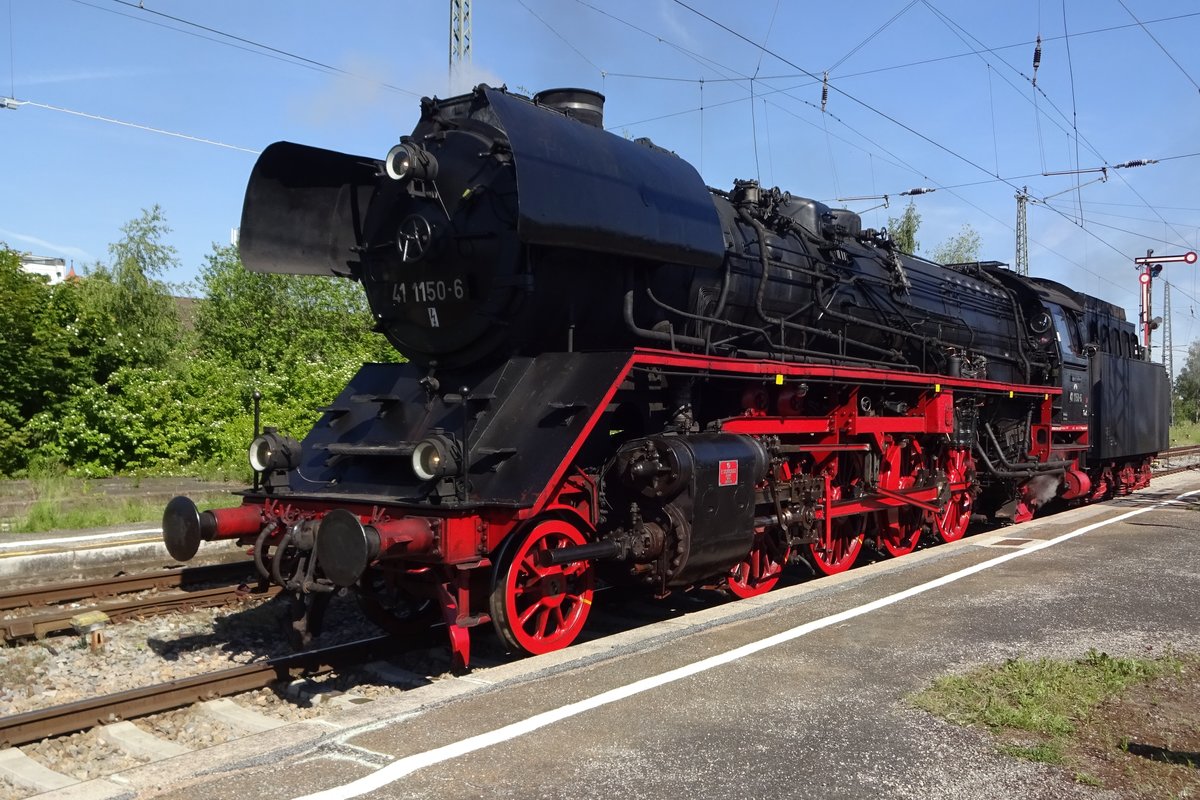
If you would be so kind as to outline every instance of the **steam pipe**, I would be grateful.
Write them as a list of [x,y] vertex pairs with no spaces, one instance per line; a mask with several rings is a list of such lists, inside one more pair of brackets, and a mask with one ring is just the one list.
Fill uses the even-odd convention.
[[[755,309],[760,318],[767,323],[780,326],[781,336],[780,346],[785,348],[783,332],[787,327],[806,333],[814,333],[836,339],[841,338],[832,332],[792,322],[782,317],[773,317],[768,314],[763,306],[769,277],[769,262],[766,243],[767,231],[764,225],[743,208],[738,208],[739,216],[754,228],[758,236],[758,257],[760,265],[760,278],[755,301]],[[895,352],[856,341],[856,346],[899,361]],[[818,285],[822,276],[815,275],[814,286]],[[865,359],[853,359],[843,353],[842,357],[858,361],[865,361]],[[822,305],[823,312],[829,310]]]
[[1043,475],[1062,474],[1067,470],[1063,467],[1057,467],[1040,471],[1031,469],[1019,470],[997,470],[980,444],[976,442],[973,449],[980,458],[991,475],[1001,478],[1028,478]]
[[996,451],[999,459],[1004,467],[1008,469],[1032,469],[1037,470],[1041,468],[1059,467],[1066,468],[1074,465],[1074,460],[1066,460],[1039,462],[1022,462],[1012,463],[1007,460],[990,424],[986,422],[982,425]]
[[[708,317],[688,312],[672,307],[658,299],[648,286],[646,292],[648,299],[660,308],[685,318],[761,334],[768,338],[765,329],[757,328],[740,323]],[[802,348],[798,348],[781,345],[780,349],[789,352],[813,357],[808,360],[813,363],[827,363],[834,364],[851,362],[874,366],[875,362],[866,359],[844,356],[837,359],[830,359],[829,354]],[[837,335],[832,332],[791,323],[785,323],[789,325],[823,335],[829,338],[838,339]],[[861,345],[865,348],[871,349],[885,356],[896,356],[894,352],[868,346]]]

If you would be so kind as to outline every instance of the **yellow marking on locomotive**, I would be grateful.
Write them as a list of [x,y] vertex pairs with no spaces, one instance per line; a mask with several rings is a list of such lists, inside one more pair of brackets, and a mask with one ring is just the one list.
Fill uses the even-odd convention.
[[783,385],[784,381],[784,377],[783,374],[775,374],[775,385]]

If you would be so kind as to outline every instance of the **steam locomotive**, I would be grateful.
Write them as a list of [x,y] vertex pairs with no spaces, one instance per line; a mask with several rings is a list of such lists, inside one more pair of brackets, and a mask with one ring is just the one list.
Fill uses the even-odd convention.
[[295,637],[302,644],[317,632],[329,596],[352,588],[370,616],[400,635],[439,611],[459,667],[470,661],[470,629],[490,623],[511,649],[538,654],[567,646],[585,627],[598,579],[659,594],[716,585],[741,598],[771,590],[788,564],[803,561],[824,575],[846,570],[866,548],[889,557],[907,554],[922,540],[959,540],[976,514],[1022,521],[1048,505],[1094,502],[1148,485],[1151,457],[1167,445],[1168,379],[1137,342],[1123,309],[1049,280],[1020,276],[996,262],[941,265],[900,252],[885,230],[864,229],[857,214],[744,180],[725,192],[707,187],[691,164],[646,139],[628,140],[602,129],[603,96],[583,89],[552,90],[527,97],[482,85],[464,96],[423,100],[419,124],[381,160],[280,142],[263,151],[248,182],[241,229],[241,259],[251,271],[345,277],[362,284],[378,329],[409,362],[364,365],[300,443],[268,426],[249,446],[256,479],[237,508],[200,511],[189,498],[174,498],[164,512],[164,541],[174,559],[190,560],[202,540],[235,539],[251,546],[260,574],[293,593]]

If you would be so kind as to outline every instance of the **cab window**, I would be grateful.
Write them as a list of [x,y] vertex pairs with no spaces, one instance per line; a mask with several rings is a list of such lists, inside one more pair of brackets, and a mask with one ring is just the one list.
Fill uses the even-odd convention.
[[1061,355],[1063,360],[1079,364],[1086,364],[1082,351],[1078,328],[1074,321],[1062,307],[1056,304],[1048,303],[1047,308],[1053,319]]

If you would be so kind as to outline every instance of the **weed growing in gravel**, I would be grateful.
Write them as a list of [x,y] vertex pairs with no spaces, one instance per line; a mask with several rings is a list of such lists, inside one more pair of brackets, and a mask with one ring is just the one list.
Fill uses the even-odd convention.
[[1065,766],[1076,783],[1115,790],[1131,798],[1186,797],[1200,787],[1200,680],[1200,656],[1170,654],[1157,658],[1115,657],[1093,650],[1073,661],[1013,659],[1002,664],[979,667],[965,674],[940,678],[930,688],[908,698],[910,704],[961,725],[985,725],[997,738],[997,748],[1003,754],[1044,764]]
[[964,675],[939,678],[932,687],[911,698],[914,705],[962,725],[982,724],[992,729],[1011,729],[1057,737],[1067,736],[1074,731],[1074,722],[1084,716],[1094,705],[1134,684],[1145,682],[1170,670],[1178,670],[1181,664],[1171,656],[1151,660],[1128,657],[1114,657],[1091,649],[1084,657],[1073,661],[1011,659],[1000,666],[982,666]]

